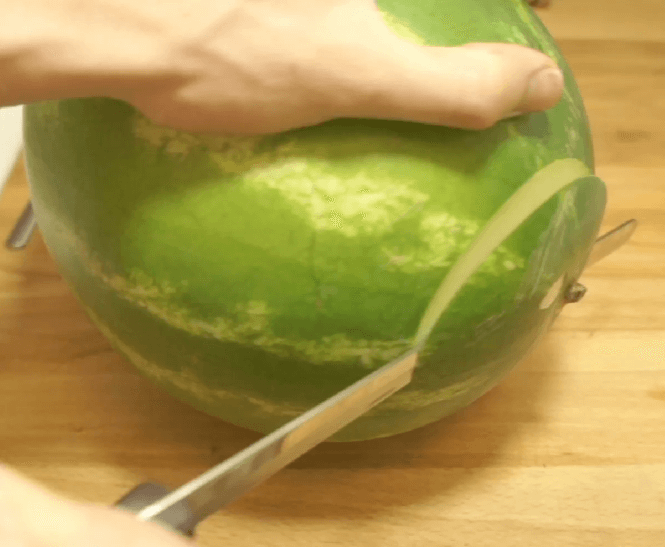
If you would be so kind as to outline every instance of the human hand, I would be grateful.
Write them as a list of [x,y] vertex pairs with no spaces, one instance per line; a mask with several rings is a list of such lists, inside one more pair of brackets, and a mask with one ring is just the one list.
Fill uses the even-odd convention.
[[552,59],[538,51],[513,44],[473,44],[457,47],[425,47],[401,37],[389,27],[374,0],[117,0],[0,0],[5,25],[0,43],[0,76],[4,82],[0,106],[74,97],[107,96],[129,102],[157,123],[191,131],[234,133],[272,133],[343,117],[396,119],[480,130],[514,114],[548,109],[557,103],[563,91],[563,77]]
[[48,491],[5,467],[0,466],[0,546],[6,547],[192,547],[190,542],[156,524],[138,521],[132,514],[114,508],[74,502]]
[[[195,10],[172,14],[173,8],[158,4],[162,13],[162,31],[171,47],[172,73],[177,75],[158,84],[129,90],[123,97],[158,123],[195,131],[226,131],[244,133],[269,133],[317,123],[338,117],[359,117],[399,119],[480,130],[516,113],[548,109],[557,103],[563,90],[563,77],[550,57],[534,50],[511,44],[472,44],[462,47],[436,48],[416,45],[398,36],[387,26],[373,0],[245,0],[239,1],[197,0]],[[183,3],[175,3],[177,12]]]

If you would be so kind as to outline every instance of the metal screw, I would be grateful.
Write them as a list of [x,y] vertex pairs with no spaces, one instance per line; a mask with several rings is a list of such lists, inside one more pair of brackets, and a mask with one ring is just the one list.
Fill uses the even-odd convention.
[[564,296],[564,303],[574,303],[579,302],[583,298],[587,291],[587,288],[583,285],[577,282],[575,282],[568,288]]

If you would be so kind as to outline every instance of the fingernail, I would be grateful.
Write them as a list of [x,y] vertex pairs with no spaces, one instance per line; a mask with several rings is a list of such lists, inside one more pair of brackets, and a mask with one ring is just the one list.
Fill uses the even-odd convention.
[[549,108],[555,104],[559,99],[564,87],[564,77],[562,71],[557,68],[545,68],[536,73],[531,80],[521,106],[528,110]]
[[558,102],[564,87],[564,77],[562,72],[557,68],[545,68],[536,73],[532,78],[530,82],[524,97],[516,109],[512,111],[503,117],[504,120],[518,117],[534,111],[544,110],[553,106]]

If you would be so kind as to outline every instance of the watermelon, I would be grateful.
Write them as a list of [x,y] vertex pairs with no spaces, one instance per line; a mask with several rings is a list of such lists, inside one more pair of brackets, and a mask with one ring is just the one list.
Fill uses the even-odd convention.
[[392,30],[417,43],[440,46],[477,41],[513,42],[540,49],[556,59],[568,80],[562,100],[554,109],[506,120],[483,132],[398,121],[345,118],[268,136],[196,135],[156,125],[124,102],[101,98],[67,100],[29,105],[25,113],[26,160],[35,213],[46,245],[81,305],[111,344],[148,378],[196,408],[234,424],[260,432],[271,431],[420,343],[419,362],[412,383],[337,433],[331,440],[350,441],[395,435],[434,422],[470,404],[500,381],[542,338],[564,305],[566,289],[580,276],[605,209],[605,184],[594,176],[592,140],[581,96],[570,70],[550,34],[523,0],[382,0],[377,3]]

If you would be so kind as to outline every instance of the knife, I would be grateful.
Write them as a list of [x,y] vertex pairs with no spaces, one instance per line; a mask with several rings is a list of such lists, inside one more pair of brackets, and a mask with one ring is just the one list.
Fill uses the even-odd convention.
[[[252,489],[385,399],[410,383],[417,365],[420,346],[416,346],[377,370],[326,400],[240,452],[173,491],[157,483],[142,483],[117,501],[116,506],[134,513],[139,520],[156,522],[187,537],[193,536],[198,523]],[[585,268],[608,256],[628,241],[636,230],[637,220],[631,219],[597,238],[590,252]],[[29,202],[7,243],[7,247],[16,249],[24,247],[36,225]],[[576,297],[567,296],[567,302],[575,301],[584,291],[578,282],[567,290]]]
[[240,452],[212,468],[191,481],[171,492],[161,485],[154,483],[145,483],[136,487],[117,502],[115,506],[134,512],[139,520],[157,522],[187,537],[192,537],[197,524],[257,485],[403,387],[410,383],[417,361],[419,347],[410,350],[336,394]]
[[[255,443],[172,492],[158,483],[144,483],[136,487],[117,502],[116,506],[134,513],[139,520],[157,522],[187,537],[193,536],[198,523],[244,494],[277,472],[385,399],[410,383],[417,364],[420,347],[415,347]],[[604,258],[626,243],[635,231],[638,222],[632,218],[596,239],[586,263],[586,268]]]

